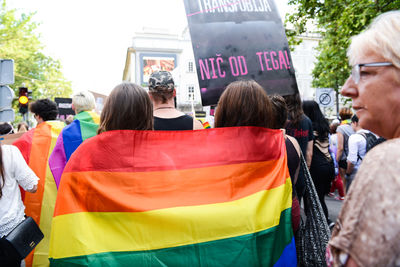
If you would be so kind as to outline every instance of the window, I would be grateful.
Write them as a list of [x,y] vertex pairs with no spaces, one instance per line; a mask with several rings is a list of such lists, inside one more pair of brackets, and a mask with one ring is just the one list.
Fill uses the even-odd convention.
[[190,61],[188,63],[188,72],[194,72],[194,68],[193,63],[194,62]]
[[188,101],[193,101],[195,99],[194,96],[194,86],[192,85],[190,85],[186,88],[188,88]]

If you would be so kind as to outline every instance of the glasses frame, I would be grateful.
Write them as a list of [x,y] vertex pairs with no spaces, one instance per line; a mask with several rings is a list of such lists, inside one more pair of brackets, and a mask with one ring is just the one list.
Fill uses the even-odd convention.
[[358,84],[360,80],[360,68],[363,67],[378,67],[393,66],[393,63],[389,62],[374,62],[372,63],[367,63],[357,64],[352,67],[352,70],[351,74],[352,78],[356,85],[357,84]]

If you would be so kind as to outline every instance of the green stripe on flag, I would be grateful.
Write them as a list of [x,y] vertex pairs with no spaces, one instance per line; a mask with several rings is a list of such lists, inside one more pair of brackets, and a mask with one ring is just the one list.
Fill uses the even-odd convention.
[[256,233],[225,239],[196,244],[170,248],[146,251],[111,252],[101,253],[75,257],[56,259],[50,259],[50,266],[139,266],[188,266],[192,267],[197,266],[273,266],[281,256],[285,248],[292,240],[293,235],[291,221],[291,208],[282,211],[279,225]]

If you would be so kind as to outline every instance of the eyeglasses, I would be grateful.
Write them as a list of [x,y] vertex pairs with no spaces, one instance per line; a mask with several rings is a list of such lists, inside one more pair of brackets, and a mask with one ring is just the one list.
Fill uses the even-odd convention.
[[352,72],[351,74],[352,78],[356,85],[360,80],[360,68],[363,67],[379,67],[390,66],[394,65],[390,62],[375,62],[373,63],[357,64],[352,67]]

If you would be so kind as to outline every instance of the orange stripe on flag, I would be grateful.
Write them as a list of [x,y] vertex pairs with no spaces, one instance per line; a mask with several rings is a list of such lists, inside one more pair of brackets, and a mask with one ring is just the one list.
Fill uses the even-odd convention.
[[64,193],[58,197],[54,216],[80,212],[139,212],[174,207],[210,204],[237,200],[263,190],[271,189],[284,184],[289,175],[286,165],[286,157],[274,161],[245,163],[229,165],[180,170],[149,172],[83,172],[63,173],[60,190]]
[[[38,188],[36,193],[32,193],[26,192],[25,197],[24,204],[26,208],[25,212],[27,216],[31,216],[35,220],[38,225],[40,225],[40,217],[45,184],[46,172],[47,161],[49,149],[51,144],[51,140],[49,137],[51,133],[51,126],[45,123],[40,123],[34,131],[32,140],[31,151],[29,158],[29,165],[31,168],[40,179],[38,183]],[[25,260],[27,266],[32,266],[33,256],[33,252],[28,255],[28,256]],[[48,153],[44,155],[43,151]]]

